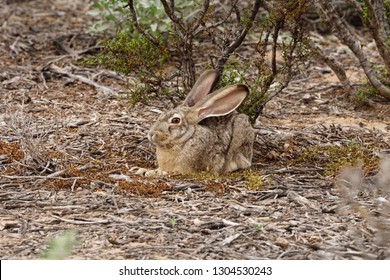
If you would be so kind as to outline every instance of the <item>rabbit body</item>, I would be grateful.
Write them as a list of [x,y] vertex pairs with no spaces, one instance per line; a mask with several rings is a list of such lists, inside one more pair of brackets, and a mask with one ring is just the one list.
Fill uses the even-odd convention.
[[250,167],[253,153],[254,132],[247,116],[234,110],[242,103],[249,91],[247,87],[241,84],[229,86],[216,91],[211,92],[219,77],[218,71],[208,70],[202,74],[187,97],[183,104],[165,113],[162,113],[148,133],[148,138],[156,147],[157,162],[159,166],[157,170],[149,172],[144,174],[164,174],[168,173],[179,174],[187,174],[205,171],[212,173],[224,173]]
[[[179,107],[168,112],[162,115],[151,129],[149,133],[149,140],[156,145],[156,153],[159,171],[176,174],[187,174],[205,171],[212,173],[225,173],[240,169],[245,169],[250,167],[253,153],[252,149],[254,138],[254,133],[252,128],[246,115],[233,112],[225,116],[214,117],[206,118],[199,123],[193,124],[185,117],[190,112],[189,107]],[[172,116],[182,116],[182,120],[181,124],[173,125],[167,125]]]

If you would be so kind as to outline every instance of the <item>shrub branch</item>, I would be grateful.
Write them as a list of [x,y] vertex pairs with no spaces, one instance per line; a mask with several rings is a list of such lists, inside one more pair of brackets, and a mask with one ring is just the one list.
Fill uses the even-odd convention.
[[[336,34],[342,42],[348,46],[358,59],[367,77],[371,84],[379,94],[387,100],[390,100],[390,88],[380,81],[376,75],[376,72],[372,66],[366,54],[363,50],[360,42],[357,37],[349,28],[345,22],[338,14],[334,6],[329,1],[321,0],[313,0],[314,4],[321,12],[324,18],[326,18],[337,32]],[[390,57],[384,58],[382,57],[385,62]]]
[[222,71],[224,66],[228,60],[231,54],[241,45],[250,29],[251,29],[254,21],[259,10],[261,2],[264,2],[261,0],[256,0],[253,5],[251,10],[251,14],[244,28],[238,37],[237,37],[230,43],[228,47],[223,49],[221,58],[218,60],[216,69],[217,68],[221,73]]
[[152,35],[141,27],[138,21],[137,15],[135,10],[133,0],[128,0],[128,6],[130,10],[131,18],[131,20],[133,24],[137,31],[150,41],[153,45],[158,46],[160,45],[159,40]]

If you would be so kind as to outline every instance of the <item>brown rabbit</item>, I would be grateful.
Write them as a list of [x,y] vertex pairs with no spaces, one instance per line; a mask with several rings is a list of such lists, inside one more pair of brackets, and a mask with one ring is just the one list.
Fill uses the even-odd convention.
[[183,104],[167,112],[161,114],[148,133],[148,138],[156,147],[158,170],[149,170],[141,169],[136,173],[145,175],[182,174],[187,174],[205,171],[212,173],[224,173],[236,170],[250,168],[253,151],[254,132],[246,115],[238,113],[235,109],[239,106],[248,94],[248,89],[245,85],[239,84],[226,87],[210,93],[219,77],[216,70],[208,70],[201,75]]

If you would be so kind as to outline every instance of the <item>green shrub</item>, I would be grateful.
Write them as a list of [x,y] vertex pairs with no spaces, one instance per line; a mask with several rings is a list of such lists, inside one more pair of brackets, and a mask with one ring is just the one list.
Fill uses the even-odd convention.
[[[210,63],[223,74],[219,86],[242,83],[249,87],[250,93],[240,110],[250,116],[251,122],[255,121],[266,102],[279,93],[299,70],[300,64],[295,61],[301,59],[304,53],[301,17],[307,6],[307,1],[275,1],[275,6],[269,6],[268,14],[256,16],[261,5],[254,2],[246,3],[239,1],[229,3],[225,9],[221,9],[221,4],[211,0],[209,7],[205,1],[167,1],[166,6],[174,3],[174,7],[164,7],[159,0],[145,0],[131,1],[132,5],[127,7],[128,0],[101,0],[92,4],[90,14],[100,15],[100,20],[90,29],[96,32],[109,31],[117,31],[115,39],[102,41],[104,52],[96,58],[87,58],[84,63],[90,66],[103,65],[126,75],[135,74],[139,82],[129,86],[131,103],[144,102],[167,95],[173,103],[183,96],[182,91],[188,91],[196,80],[196,64]],[[248,35],[258,40],[256,50],[248,56],[239,55],[236,51]],[[277,48],[284,60],[280,66],[273,59],[271,67],[265,61],[270,49],[276,54]],[[283,27],[283,34],[290,34],[284,39],[278,36]],[[171,93],[165,88],[176,86],[176,90]],[[232,61],[232,57],[237,57],[236,62]]]
[[[101,1],[92,2],[90,6],[90,10],[86,13],[92,16],[99,17],[98,21],[88,27],[91,33],[99,33],[107,32],[113,35],[120,31],[131,33],[135,31],[130,19],[130,14],[128,6],[128,0],[99,0]],[[160,0],[143,0],[141,1],[134,1],[134,5],[137,13],[139,23],[150,32],[156,34],[167,33],[171,28],[171,22],[166,14]],[[183,12],[193,11],[195,5],[195,1],[175,0],[175,6]]]
[[159,71],[169,56],[169,52],[162,46],[156,46],[144,37],[137,34],[131,35],[123,31],[118,33],[114,40],[107,40],[103,41],[104,51],[99,57],[99,61],[106,66],[118,72],[125,74],[146,72],[144,73],[153,74],[157,71]]

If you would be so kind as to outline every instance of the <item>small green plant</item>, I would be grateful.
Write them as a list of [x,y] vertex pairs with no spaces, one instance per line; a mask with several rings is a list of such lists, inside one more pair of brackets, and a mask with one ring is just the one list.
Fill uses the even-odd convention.
[[367,101],[367,99],[376,95],[376,92],[372,85],[368,83],[364,83],[360,88],[355,91],[355,95],[354,96],[357,102],[359,103],[363,103]]
[[240,83],[244,83],[245,82],[244,75],[245,74],[238,62],[230,61],[228,61],[225,66],[222,74],[220,78],[216,87],[217,89],[220,88],[234,84]]
[[173,228],[174,226],[175,228],[175,226],[177,222],[177,221],[176,217],[169,217],[168,222],[167,222],[169,226]]
[[261,234],[262,232],[263,234],[264,229],[264,225],[262,224],[255,224],[254,226],[255,230]]
[[56,237],[49,241],[48,248],[42,253],[42,257],[43,259],[52,260],[62,260],[67,259],[71,255],[72,251],[77,244],[76,235],[72,232],[65,232],[65,233],[61,235]]
[[[365,102],[367,99],[373,97],[378,96],[378,92],[375,89],[370,83],[366,82],[360,87],[360,88],[355,91],[355,97],[358,102],[361,103]],[[390,82],[388,74],[386,68],[382,65],[377,65],[372,67],[376,71],[376,76],[381,83],[386,86],[390,88]]]
[[367,6],[364,5],[362,8],[362,19],[365,24],[368,25],[369,21],[369,11],[367,7]]

